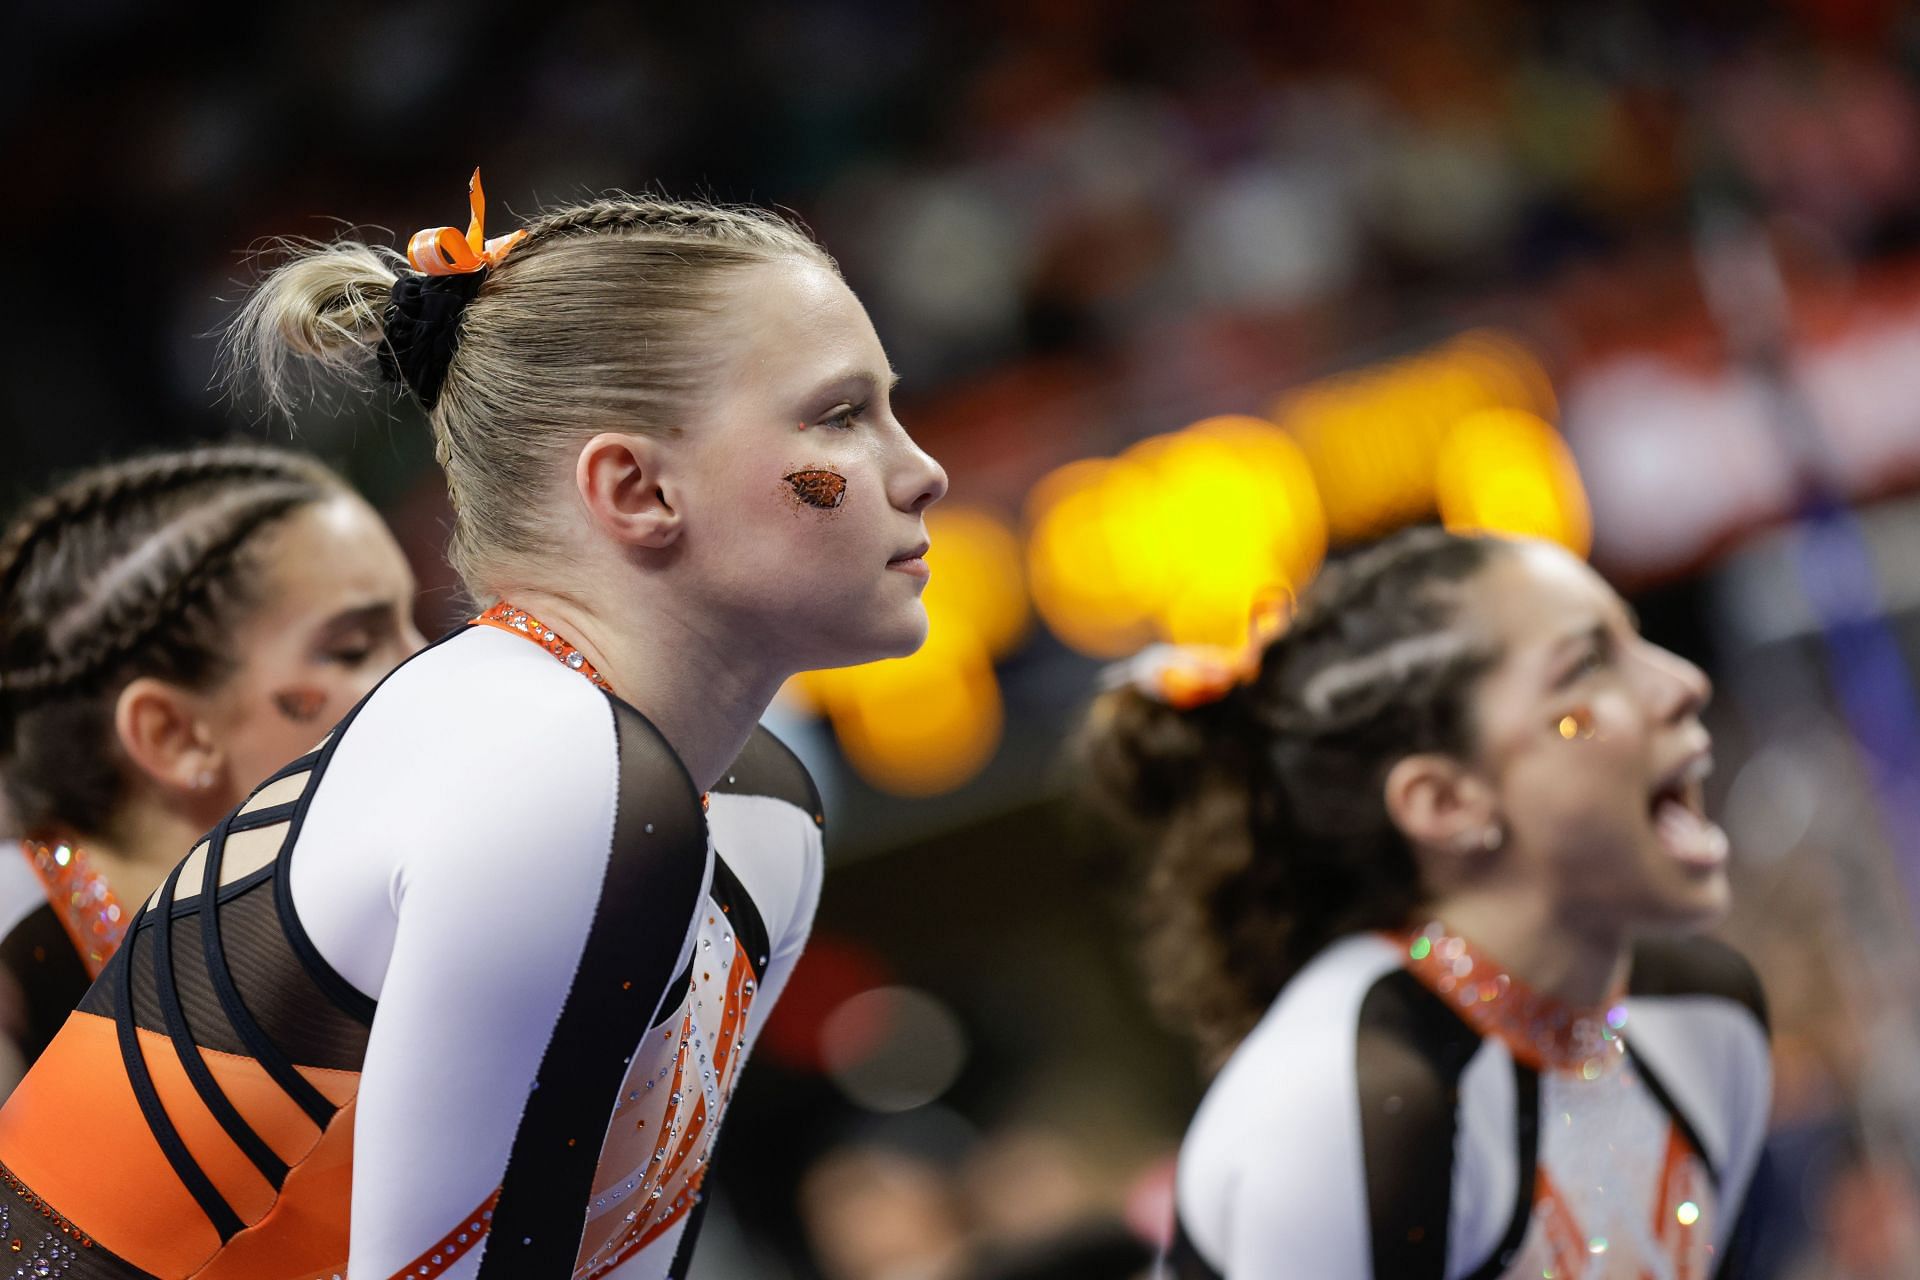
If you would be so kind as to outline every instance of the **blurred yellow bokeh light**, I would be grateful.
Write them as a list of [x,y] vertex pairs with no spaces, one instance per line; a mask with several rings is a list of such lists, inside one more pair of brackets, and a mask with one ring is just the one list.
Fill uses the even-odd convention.
[[1375,537],[1434,513],[1440,454],[1455,424],[1482,409],[1515,408],[1549,420],[1557,411],[1549,377],[1531,352],[1512,338],[1490,331],[1471,331],[1431,351],[1364,370],[1329,378],[1282,397],[1274,407],[1274,419],[1298,440],[1307,457],[1324,503],[1328,529],[1337,542]]
[[1100,657],[1120,656],[1157,637],[1184,643],[1236,646],[1243,641],[1256,603],[1291,594],[1315,573],[1327,547],[1324,515],[1310,469],[1299,445],[1271,422],[1246,416],[1208,419],[1177,433],[1146,439],[1114,459],[1073,462],[1046,477],[1029,497],[1027,559],[1034,604],[1053,632],[1074,649]]
[[1488,409],[1469,415],[1454,425],[1442,449],[1436,480],[1439,514],[1448,528],[1464,532],[1491,532],[1535,537],[1556,542],[1583,556],[1590,552],[1592,536],[1590,510],[1574,458],[1560,435],[1545,420],[1521,409]]
[[898,795],[930,795],[952,790],[975,776],[991,758],[1000,741],[1005,716],[994,666],[978,636],[963,626],[947,626],[937,619],[926,646],[913,656],[847,669],[840,694],[828,706],[838,742],[850,762],[869,783]]
[[941,505],[928,513],[930,580],[922,596],[929,618],[928,641],[910,657],[800,675],[789,686],[789,694],[829,717],[846,758],[868,782],[896,794],[923,795],[949,791],[970,779],[990,760],[1000,740],[1005,715],[993,663],[1024,641],[1031,618],[1017,538],[1004,522],[977,508]]
[[1063,644],[1097,658],[1120,658],[1155,640],[1238,651],[1254,617],[1289,602],[1316,575],[1331,543],[1373,538],[1436,514],[1452,529],[1540,536],[1586,555],[1591,543],[1590,512],[1574,459],[1551,423],[1557,412],[1551,381],[1533,354],[1507,334],[1473,330],[1426,352],[1318,381],[1279,400],[1274,419],[1222,415],[1140,441],[1116,457],[1075,460],[1050,472],[1027,494],[1023,543],[1004,521],[981,509],[943,504],[930,512],[929,641],[912,657],[797,676],[786,693],[830,720],[846,759],[869,783],[896,794],[925,795],[954,790],[978,774],[998,749],[1006,716],[994,664],[1024,644],[1035,611]]

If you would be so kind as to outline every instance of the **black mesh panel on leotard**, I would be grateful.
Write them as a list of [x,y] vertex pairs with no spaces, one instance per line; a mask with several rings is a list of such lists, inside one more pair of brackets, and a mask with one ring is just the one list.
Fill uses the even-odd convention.
[[[323,992],[287,944],[278,916],[275,879],[269,874],[253,881],[219,905],[223,951],[243,1002],[265,1032],[293,1062],[304,1066],[357,1071],[364,1060],[369,1028],[342,1010]],[[246,1056],[250,1051],[228,1021],[201,957],[200,919],[197,898],[174,915],[175,986],[195,1042],[207,1050]],[[139,1027],[164,1034],[166,1029],[153,979],[153,951],[143,946],[134,952],[135,1021]],[[110,984],[99,984],[81,1003],[82,1010],[112,1017]]]

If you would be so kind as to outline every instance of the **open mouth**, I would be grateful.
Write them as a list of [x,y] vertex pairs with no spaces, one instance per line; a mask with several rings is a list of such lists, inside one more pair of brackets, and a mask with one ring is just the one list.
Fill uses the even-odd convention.
[[1713,767],[1711,755],[1701,751],[1673,770],[1654,788],[1649,801],[1649,812],[1657,837],[1677,860],[1693,867],[1710,869],[1723,867],[1729,856],[1729,843],[1725,832],[1705,815],[1704,784]]

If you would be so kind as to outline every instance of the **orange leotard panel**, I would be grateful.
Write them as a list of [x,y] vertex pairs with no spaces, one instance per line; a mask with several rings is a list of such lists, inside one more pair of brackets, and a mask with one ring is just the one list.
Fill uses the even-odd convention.
[[125,1074],[115,1028],[106,1017],[76,1011],[46,1053],[49,1069],[30,1074],[15,1104],[0,1112],[0,1162],[110,1251],[158,1277],[247,1276],[270,1252],[278,1266],[338,1270],[345,1267],[352,1136],[350,1104],[359,1077],[348,1071],[302,1068],[300,1073],[342,1109],[323,1134],[254,1061],[237,1055],[203,1050],[214,1077],[248,1123],[293,1169],[278,1195],[222,1130],[193,1090],[167,1037],[142,1029],[137,1034],[156,1089],[192,1156],[250,1227],[221,1249],[218,1235],[180,1182],[148,1130]]
[[770,735],[756,735],[705,804],[663,738],[639,713],[580,679],[562,648],[536,649],[492,626],[461,632],[391,680],[316,751],[289,764],[218,824],[136,915],[113,959],[0,1118],[0,1213],[13,1222],[20,1264],[116,1280],[322,1280],[333,1275],[428,1280],[435,1274],[623,1276],[646,1280],[682,1275],[702,1218],[702,1184],[737,1075],[804,946],[822,873],[820,804],[802,765]]
[[0,1163],[104,1247],[163,1280],[183,1280],[199,1269],[220,1248],[220,1237],[178,1178],[149,1132],[124,1068],[113,1022],[95,1015],[76,1011],[0,1112]]
[[218,1256],[194,1276],[194,1280],[256,1280],[263,1276],[329,1276],[346,1272],[349,1241],[347,1226],[351,1196],[354,1106],[349,1101],[336,1116],[308,1157],[292,1170],[276,1203],[263,1220],[232,1238]]

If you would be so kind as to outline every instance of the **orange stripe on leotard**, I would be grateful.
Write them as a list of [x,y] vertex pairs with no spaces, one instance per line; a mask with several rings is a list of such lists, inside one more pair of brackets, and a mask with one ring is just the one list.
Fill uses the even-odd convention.
[[352,1179],[354,1103],[349,1100],[335,1116],[309,1156],[291,1171],[276,1202],[264,1218],[233,1238],[212,1262],[193,1275],[193,1280],[256,1280],[264,1276],[328,1276],[346,1273],[349,1248],[349,1213]]
[[[222,1248],[218,1233],[178,1178],[152,1135],[126,1074],[113,1021],[91,1013],[75,1012],[0,1113],[0,1164],[109,1251],[164,1280],[251,1276],[270,1251],[280,1268],[296,1257],[338,1269],[345,1264],[351,1163],[351,1108],[341,1110],[323,1135],[253,1059],[204,1050],[209,1069],[245,1119],[280,1156],[296,1166],[278,1195],[205,1108],[188,1080],[169,1037],[143,1029],[137,1034],[156,1090],[187,1148],[242,1219],[253,1225]],[[359,1078],[352,1072],[301,1068],[302,1073],[335,1104],[350,1104]],[[238,1261],[253,1258],[252,1271]]]
[[501,1192],[497,1189],[465,1219],[445,1234],[442,1239],[395,1273],[389,1280],[399,1280],[423,1277],[429,1280],[441,1274],[467,1253],[480,1245],[490,1228],[493,1211]]

